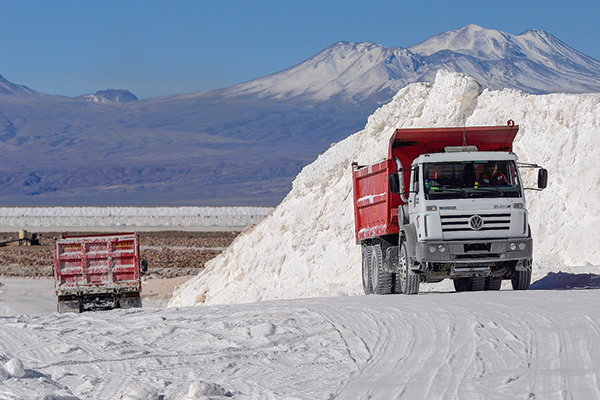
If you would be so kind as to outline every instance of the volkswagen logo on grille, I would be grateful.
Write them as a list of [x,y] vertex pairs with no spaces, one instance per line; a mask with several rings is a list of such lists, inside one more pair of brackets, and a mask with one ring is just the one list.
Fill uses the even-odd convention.
[[473,215],[469,220],[469,226],[474,230],[478,230],[482,228],[483,224],[483,219],[478,215]]

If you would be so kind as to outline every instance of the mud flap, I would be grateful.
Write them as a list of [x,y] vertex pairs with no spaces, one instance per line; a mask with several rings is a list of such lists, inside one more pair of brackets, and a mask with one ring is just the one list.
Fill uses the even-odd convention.
[[126,293],[122,293],[119,302],[120,308],[124,309],[137,308],[142,308],[142,301],[139,292],[128,292]]
[[59,298],[57,306],[57,312],[62,313],[71,312],[80,313],[81,309],[80,300],[75,296],[63,296],[69,299],[63,299]]
[[416,271],[422,270],[424,266],[417,262],[416,249],[417,241],[418,243],[417,237],[416,228],[414,224],[406,224],[401,227],[400,232],[404,235],[404,239],[406,243],[408,256],[413,262],[412,269]]

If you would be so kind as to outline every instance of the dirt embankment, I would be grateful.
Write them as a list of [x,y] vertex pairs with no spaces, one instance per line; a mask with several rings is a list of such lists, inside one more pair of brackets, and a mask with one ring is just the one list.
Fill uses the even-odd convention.
[[[235,239],[239,232],[195,232],[164,231],[160,232],[140,232],[141,258],[148,260],[149,272],[144,276],[144,280],[172,278],[196,275],[204,266],[206,262],[218,255]],[[44,233],[40,238],[40,246],[17,246],[16,242],[0,247],[0,276],[11,277],[52,277],[52,243],[55,237],[60,237],[61,233]],[[0,242],[18,239],[18,234],[0,234]]]

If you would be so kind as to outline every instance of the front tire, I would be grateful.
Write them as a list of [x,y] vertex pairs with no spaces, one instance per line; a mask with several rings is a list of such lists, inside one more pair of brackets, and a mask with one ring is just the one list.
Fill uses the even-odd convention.
[[514,271],[513,276],[512,274],[511,281],[513,290],[528,290],[530,285],[531,279],[531,270],[524,271]]
[[453,281],[454,287],[456,292],[461,292],[470,291],[471,289],[471,278],[466,278],[462,277],[464,278],[454,278]]
[[400,272],[396,275],[400,285],[401,292],[407,295],[418,294],[420,285],[420,277],[412,270],[413,263],[409,256],[406,242],[402,240],[400,247],[400,253],[399,262]]

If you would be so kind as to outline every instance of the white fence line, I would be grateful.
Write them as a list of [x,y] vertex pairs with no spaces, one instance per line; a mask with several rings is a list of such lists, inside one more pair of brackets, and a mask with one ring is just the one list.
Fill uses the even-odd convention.
[[11,231],[25,229],[30,231],[79,230],[102,231],[111,230],[240,230],[247,226],[259,222],[269,214],[273,208],[267,207],[0,207],[0,231]]

